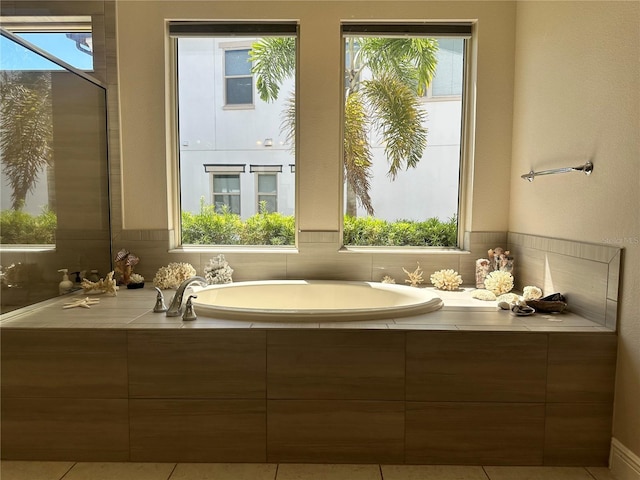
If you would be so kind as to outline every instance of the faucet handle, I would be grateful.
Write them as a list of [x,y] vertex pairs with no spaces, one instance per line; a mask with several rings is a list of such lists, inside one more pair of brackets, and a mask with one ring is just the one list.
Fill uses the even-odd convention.
[[167,312],[167,307],[165,303],[164,302],[164,297],[162,291],[157,287],[153,287],[156,289],[157,293],[156,302],[153,311],[155,313]]
[[192,302],[192,298],[197,298],[197,295],[190,295],[187,300],[187,301],[185,305],[185,310],[183,315],[182,318],[183,321],[192,321],[197,319],[197,316],[194,309]]

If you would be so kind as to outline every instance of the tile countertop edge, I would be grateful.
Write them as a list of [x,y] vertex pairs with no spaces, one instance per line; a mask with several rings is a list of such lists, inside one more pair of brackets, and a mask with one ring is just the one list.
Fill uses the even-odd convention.
[[[218,319],[200,315],[196,321],[186,322],[179,317],[166,317],[163,313],[152,313],[156,292],[151,288],[131,290],[121,289],[115,297],[103,295],[90,295],[102,301],[88,309],[82,308],[62,309],[63,305],[86,294],[76,292],[15,310],[0,316],[0,329],[8,328],[77,329],[107,329],[112,330],[217,328],[258,329],[336,328],[359,329],[391,329],[396,331],[429,330],[500,332],[535,332],[610,333],[616,332],[571,312],[555,315],[536,314],[529,317],[517,317],[497,308],[496,303],[472,299],[469,293],[475,288],[467,287],[458,292],[435,292],[443,298],[445,305],[443,309],[422,315],[375,321],[362,321],[362,328],[351,322],[334,322],[330,325],[317,324],[311,327],[308,323],[288,322],[266,323]],[[100,315],[100,321],[95,321],[95,315]]]

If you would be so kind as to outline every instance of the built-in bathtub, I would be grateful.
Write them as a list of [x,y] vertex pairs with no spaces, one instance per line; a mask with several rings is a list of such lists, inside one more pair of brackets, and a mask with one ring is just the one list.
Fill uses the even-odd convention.
[[[62,309],[67,297],[1,316],[2,459],[19,460],[222,462],[267,462],[537,465],[606,465],[609,450],[617,340],[614,332],[572,313],[553,316],[516,317],[494,305],[471,298],[472,287],[453,292],[436,291],[431,287],[382,286],[381,291],[365,283],[362,288],[383,297],[389,292],[418,292],[443,301],[442,309],[408,316],[387,310],[382,318],[353,321],[289,321],[224,319],[196,304],[198,319],[193,322],[152,312],[157,292],[151,288],[119,291],[116,297],[99,296],[100,302],[89,308]],[[232,287],[210,288],[227,293],[243,291],[241,281]],[[354,301],[349,282],[334,283]],[[197,300],[207,298],[202,289]]]
[[280,281],[251,281],[208,286],[202,289],[195,289],[197,296],[193,301],[198,313],[218,318],[259,322],[268,321],[301,322],[377,320],[412,316],[432,312],[443,307],[443,302],[440,296],[431,289],[413,288],[409,286],[374,282],[327,281],[282,280]]

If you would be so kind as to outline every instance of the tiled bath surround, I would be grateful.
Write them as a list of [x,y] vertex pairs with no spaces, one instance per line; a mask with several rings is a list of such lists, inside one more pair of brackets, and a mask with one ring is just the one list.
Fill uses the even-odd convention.
[[608,245],[602,245],[509,232],[507,246],[516,259],[516,270],[515,275],[516,287],[520,289],[527,285],[535,285],[541,287],[545,294],[559,292],[566,296],[571,311],[579,314],[610,329],[615,330],[617,325],[617,318],[619,283],[623,252],[621,248]]

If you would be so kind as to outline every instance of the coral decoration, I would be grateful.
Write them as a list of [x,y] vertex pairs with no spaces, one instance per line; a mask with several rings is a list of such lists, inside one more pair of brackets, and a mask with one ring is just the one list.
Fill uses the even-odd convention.
[[542,290],[538,287],[534,286],[525,286],[523,290],[523,299],[524,301],[531,300],[536,300],[542,298],[543,294]]
[[495,295],[499,295],[510,292],[513,288],[513,277],[511,273],[504,271],[498,271],[490,272],[485,281],[485,288],[490,291],[494,293]]
[[403,268],[403,271],[407,274],[409,278],[404,282],[409,284],[413,287],[416,287],[424,282],[423,276],[423,272],[418,262],[417,267],[412,273]]
[[158,270],[153,280],[153,285],[161,289],[165,289],[178,288],[182,282],[196,275],[196,270],[191,264],[187,263],[172,262],[168,266],[162,267]]
[[396,283],[395,279],[389,276],[390,275],[386,275],[382,278],[381,283],[390,284],[394,284]]
[[455,271],[451,269],[447,269],[434,272],[430,278],[432,284],[437,288],[441,290],[448,290],[450,291],[457,290],[462,282],[462,277]]
[[484,289],[475,289],[471,294],[472,298],[485,301],[492,301],[496,300],[496,295],[492,292],[488,290]]
[[82,281],[81,286],[84,293],[96,292],[99,293],[104,293],[111,296],[116,296],[118,288],[116,280],[114,278],[114,270],[107,275],[106,279],[101,279],[97,282],[93,282],[85,278]]
[[209,260],[208,264],[204,268],[204,275],[208,284],[220,284],[231,283],[233,282],[232,277],[234,270],[230,267],[223,254],[219,254],[219,255]]
[[499,302],[505,302],[509,304],[514,304],[520,302],[520,298],[517,294],[513,293],[504,293],[506,294],[499,295],[496,300]]

